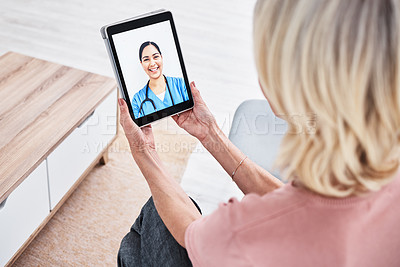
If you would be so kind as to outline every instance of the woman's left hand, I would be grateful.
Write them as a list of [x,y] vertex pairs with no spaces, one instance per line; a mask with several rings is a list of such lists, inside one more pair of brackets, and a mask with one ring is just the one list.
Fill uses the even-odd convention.
[[132,119],[129,113],[128,107],[124,99],[120,98],[118,101],[120,109],[120,122],[124,130],[126,136],[128,140],[133,156],[135,156],[135,152],[147,152],[145,151],[154,152],[155,148],[154,138],[151,125],[140,128],[137,125]]

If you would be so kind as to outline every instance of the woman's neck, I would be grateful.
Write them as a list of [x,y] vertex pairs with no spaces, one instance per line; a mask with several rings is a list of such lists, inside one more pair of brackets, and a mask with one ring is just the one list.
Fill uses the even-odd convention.
[[159,75],[161,76],[156,79],[150,79],[149,86],[151,90],[152,90],[155,95],[159,94],[165,91],[166,89],[166,84],[163,75]]

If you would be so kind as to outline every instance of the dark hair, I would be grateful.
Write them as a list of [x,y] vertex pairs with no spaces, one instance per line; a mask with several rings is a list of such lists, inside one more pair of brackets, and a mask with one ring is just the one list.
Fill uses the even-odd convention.
[[140,46],[139,51],[139,58],[141,63],[142,61],[142,55],[144,48],[150,45],[152,45],[157,49],[161,56],[161,52],[158,45],[154,42],[150,41],[147,41],[145,42]]

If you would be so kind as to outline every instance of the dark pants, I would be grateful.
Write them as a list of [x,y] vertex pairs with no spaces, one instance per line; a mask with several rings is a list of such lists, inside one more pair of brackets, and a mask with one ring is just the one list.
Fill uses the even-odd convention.
[[[152,197],[151,197],[143,207],[140,214],[131,228],[129,233],[122,239],[118,255],[118,266],[192,266],[189,258],[186,249],[179,245],[164,224],[157,212]],[[196,202],[192,198],[192,200],[201,213],[201,211]]]

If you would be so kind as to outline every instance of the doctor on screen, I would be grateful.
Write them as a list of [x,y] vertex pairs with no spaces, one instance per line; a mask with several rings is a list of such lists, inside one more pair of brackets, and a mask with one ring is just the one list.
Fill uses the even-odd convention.
[[165,76],[163,73],[163,58],[159,47],[155,42],[147,41],[140,46],[139,55],[140,62],[145,72],[149,76],[149,80],[141,90],[136,93],[132,99],[132,107],[135,118],[138,118],[188,100],[187,90],[183,78]]

